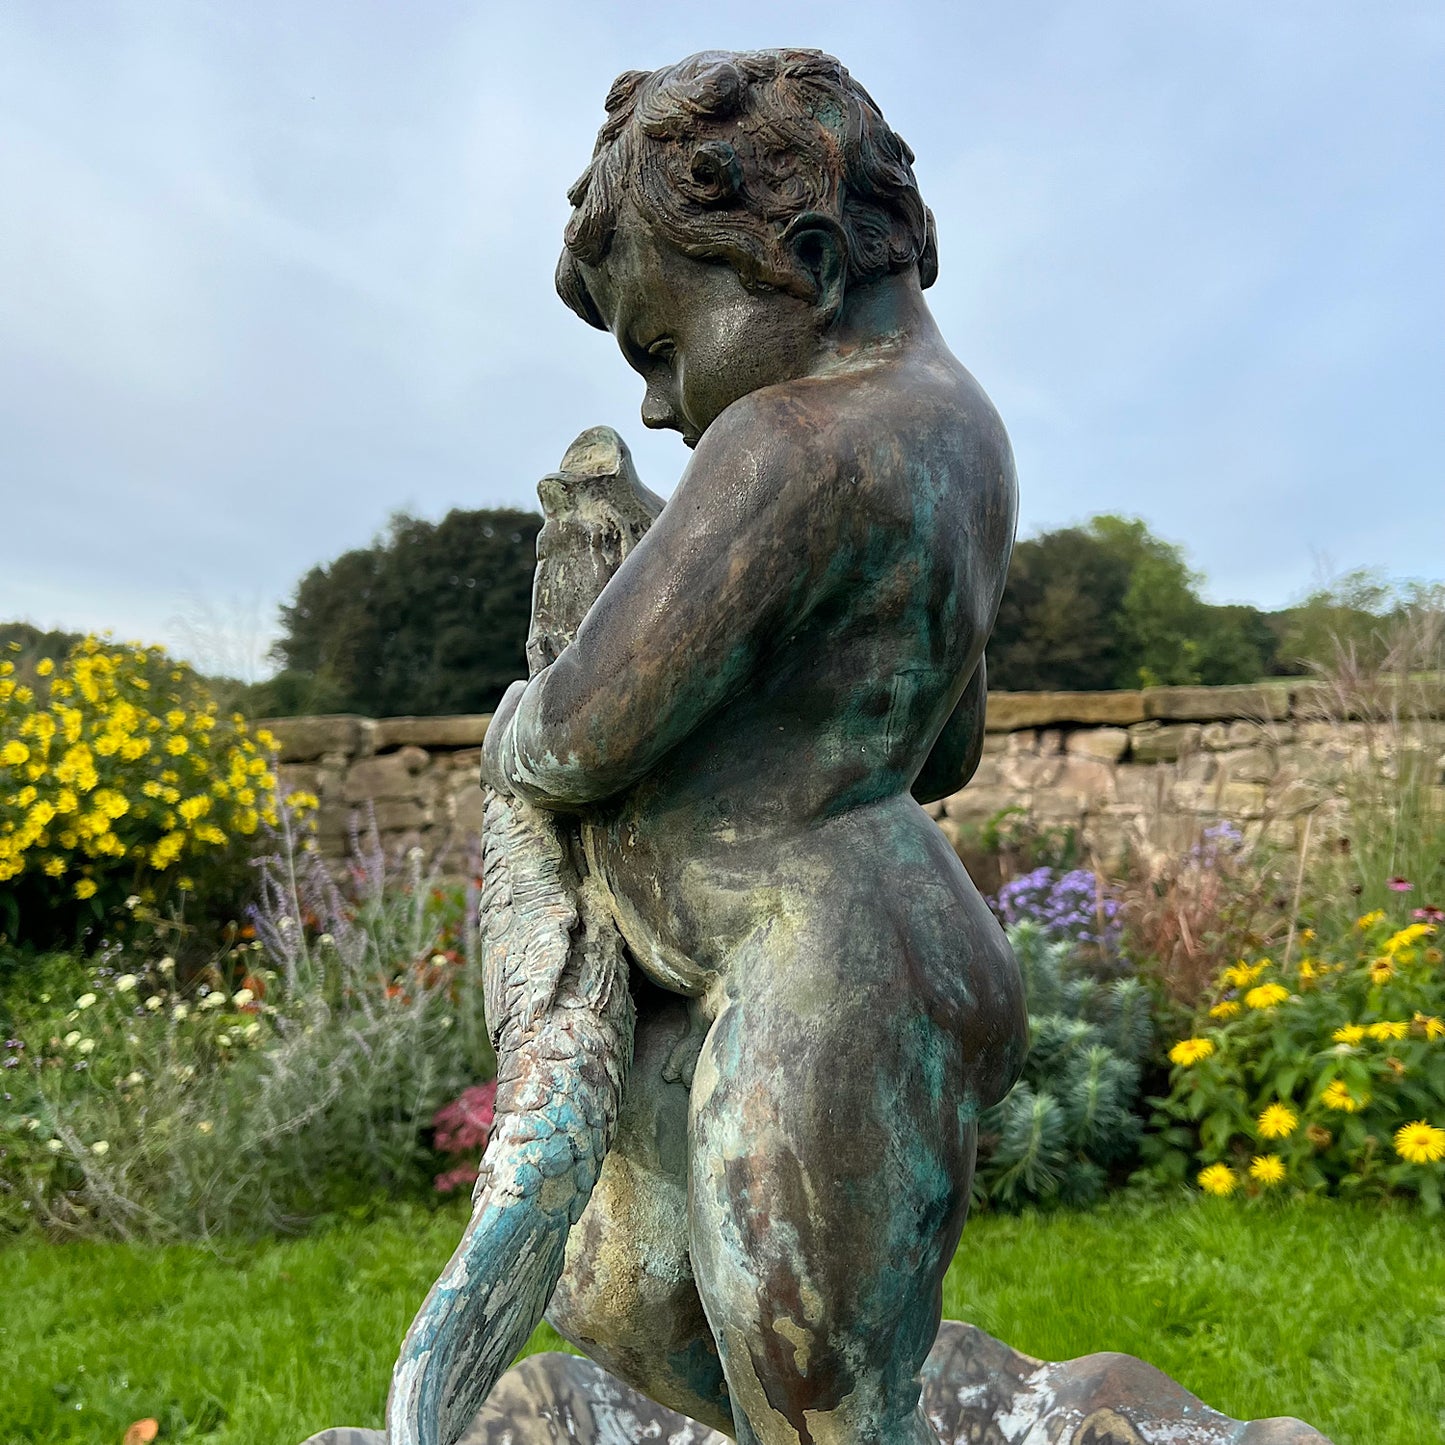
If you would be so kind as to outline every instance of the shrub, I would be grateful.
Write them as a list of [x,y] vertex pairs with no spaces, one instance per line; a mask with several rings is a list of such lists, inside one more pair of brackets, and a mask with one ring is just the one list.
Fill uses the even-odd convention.
[[250,734],[239,716],[224,718],[195,673],[160,650],[86,637],[58,664],[48,656],[28,662],[29,682],[17,676],[13,660],[0,661],[0,884],[0,931],[11,940],[43,945],[73,943],[84,931],[125,926],[138,908],[154,911],[199,890],[212,914],[238,908],[248,874],[245,861],[250,839],[265,822],[274,822],[274,776],[264,750],[273,745],[267,733]]
[[1000,1104],[985,1112],[980,1121],[980,1159],[975,1179],[976,1196],[1006,1209],[1033,1203],[1087,1204],[1100,1197],[1112,1175],[1118,1175],[1135,1157],[1142,1124],[1137,1108],[1141,1063],[1153,1039],[1149,992],[1137,979],[1101,980],[1082,966],[1077,945],[1066,938],[1053,938],[1041,925],[1022,921],[1008,930],[1023,973],[1030,1017],[1031,1045],[1021,1081]]
[[131,946],[113,945],[90,963],[82,993],[75,993],[74,963],[47,965],[66,991],[40,990],[7,1005],[3,1104],[0,1110],[0,1228],[37,1221],[56,1232],[173,1238],[294,1228],[309,1217],[384,1195],[426,1195],[437,1161],[429,1136],[438,1107],[493,1069],[484,1023],[475,932],[475,890],[441,890],[415,853],[387,861],[373,829],[355,841],[351,896],[344,897],[288,808],[281,808],[274,850],[261,860],[262,896],[252,915],[255,938],[231,948],[189,983],[179,982],[172,959],[145,960]]
[[1170,1182],[1192,1177],[1205,1191],[1221,1195],[1281,1189],[1419,1196],[1431,1211],[1440,1208],[1445,1139],[1445,978],[1437,937],[1442,911],[1428,905],[1392,922],[1381,909],[1361,916],[1345,946],[1323,950],[1312,935],[1303,940],[1316,951],[1290,966],[1259,957],[1224,969],[1207,1009],[1201,1011],[1191,1032],[1170,1049],[1171,1089],[1157,1104],[1157,1135],[1149,1144],[1152,1176]]
[[437,1111],[433,1118],[435,1148],[438,1152],[462,1160],[434,1178],[434,1186],[439,1193],[450,1193],[459,1188],[473,1184],[479,1176],[478,1164],[472,1159],[485,1150],[494,1120],[496,1091],[495,1079],[484,1084],[469,1086],[454,1100]]

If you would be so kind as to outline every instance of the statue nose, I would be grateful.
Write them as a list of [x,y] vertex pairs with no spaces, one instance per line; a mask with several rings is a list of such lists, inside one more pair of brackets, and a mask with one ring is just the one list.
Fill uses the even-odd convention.
[[679,429],[679,423],[676,410],[671,400],[658,390],[650,387],[645,396],[641,409],[641,418],[645,426],[651,429]]

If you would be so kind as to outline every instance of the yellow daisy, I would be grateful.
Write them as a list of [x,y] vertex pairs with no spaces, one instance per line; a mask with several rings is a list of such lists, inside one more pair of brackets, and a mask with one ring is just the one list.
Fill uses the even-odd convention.
[[1282,1161],[1276,1154],[1254,1156],[1249,1169],[1249,1174],[1253,1179],[1267,1187],[1272,1187],[1282,1182],[1285,1176],[1285,1167]]
[[1267,1139],[1287,1138],[1298,1126],[1298,1115],[1283,1103],[1275,1102],[1268,1105],[1258,1117],[1258,1132],[1261,1137]]
[[1363,1025],[1356,1024],[1349,1024],[1336,1029],[1332,1035],[1332,1040],[1337,1043],[1352,1045],[1358,1044],[1364,1037],[1366,1031]]
[[1171,1062],[1181,1066],[1188,1067],[1209,1057],[1215,1052],[1215,1045],[1212,1040],[1203,1038],[1191,1038],[1180,1041],[1170,1051],[1168,1056]]
[[1394,1146],[1397,1153],[1408,1162],[1419,1164],[1436,1163],[1445,1158],[1445,1131],[1422,1120],[1402,1126],[1394,1136]]
[[1238,1177],[1229,1166],[1219,1163],[1206,1166],[1198,1175],[1198,1184],[1207,1193],[1220,1197],[1226,1197],[1234,1192],[1238,1185]]
[[1368,1096],[1357,1101],[1343,1081],[1336,1079],[1327,1086],[1321,1097],[1326,1107],[1341,1112],[1351,1113],[1358,1112],[1368,1101]]
[[1286,1000],[1289,996],[1288,990],[1278,983],[1270,982],[1250,989],[1244,1000],[1247,1007],[1257,1010],[1266,1010],[1274,1007]]

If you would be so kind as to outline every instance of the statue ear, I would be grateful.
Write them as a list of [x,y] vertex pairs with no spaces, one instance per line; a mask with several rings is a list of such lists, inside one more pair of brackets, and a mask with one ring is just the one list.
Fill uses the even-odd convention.
[[799,214],[784,229],[782,239],[796,265],[809,279],[813,287],[815,304],[824,315],[825,324],[831,324],[841,310],[845,293],[849,250],[846,235],[836,219],[818,211]]

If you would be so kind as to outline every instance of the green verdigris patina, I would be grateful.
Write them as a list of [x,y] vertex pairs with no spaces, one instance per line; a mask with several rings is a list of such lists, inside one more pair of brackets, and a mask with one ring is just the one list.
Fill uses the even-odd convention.
[[[543,510],[526,681],[511,687],[485,738],[482,924],[488,1016],[499,1058],[497,1116],[464,1237],[411,1327],[394,1372],[386,1432],[326,1431],[308,1445],[712,1445],[715,1429],[748,1445],[1323,1445],[1323,1436],[1294,1420],[1230,1421],[1132,1357],[1100,1354],[1054,1366],[1019,1355],[966,1324],[940,1325],[941,1285],[967,1214],[979,1112],[1005,1095],[1022,1065],[1028,1029],[1019,973],[1003,933],[921,803],[961,788],[979,761],[986,694],[983,654],[1006,574],[1015,520],[1014,464],[998,414],[941,340],[922,295],[936,273],[935,236],[903,143],[839,63],[812,50],[705,54],[615,83],[592,162],[576,186],[557,288],[576,312],[613,335],[645,383],[644,422],[678,430],[695,453],[667,505],[642,487],[615,432],[587,431],[539,488]],[[499,1377],[544,1312],[594,1362],[542,1355]]]
[[1004,584],[1016,517],[1014,462],[998,413],[940,337],[922,294],[936,274],[935,237],[903,144],[842,65],[812,50],[703,55],[615,83],[592,163],[576,185],[557,286],[572,309],[612,334],[645,383],[644,423],[679,430],[694,454],[667,506],[650,507],[615,436],[589,433],[547,484],[530,679],[510,689],[486,738],[492,1019],[500,1034],[499,1120],[467,1238],[413,1328],[392,1389],[392,1439],[453,1440],[543,1305],[562,1334],[655,1400],[751,1443],[933,1441],[920,1401],[920,1371],[939,1327],[941,1286],[968,1208],[977,1115],[1011,1087],[1027,1046],[1020,978],[1003,933],[921,803],[961,786],[982,747],[985,644]]

